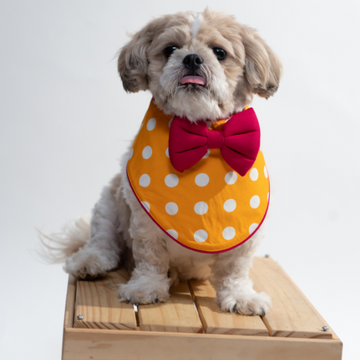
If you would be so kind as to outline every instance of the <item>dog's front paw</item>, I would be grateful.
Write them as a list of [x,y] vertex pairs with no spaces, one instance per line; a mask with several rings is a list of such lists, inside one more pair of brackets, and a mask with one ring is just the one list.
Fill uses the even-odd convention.
[[270,297],[264,292],[258,293],[237,292],[232,290],[227,291],[222,291],[221,298],[218,294],[218,299],[219,305],[222,311],[229,311],[232,313],[237,313],[245,315],[257,315],[264,316],[268,312],[272,305]]
[[110,254],[110,256],[96,249],[87,248],[89,249],[82,249],[65,260],[64,271],[78,278],[93,278],[101,276],[105,276],[107,272],[117,267],[118,263],[117,259],[115,254]]
[[128,303],[137,304],[146,304],[162,302],[166,302],[169,298],[169,279],[164,277],[156,276],[156,278],[151,276],[142,276],[135,279],[131,279],[127,284],[121,284],[119,287],[119,292],[120,300]]

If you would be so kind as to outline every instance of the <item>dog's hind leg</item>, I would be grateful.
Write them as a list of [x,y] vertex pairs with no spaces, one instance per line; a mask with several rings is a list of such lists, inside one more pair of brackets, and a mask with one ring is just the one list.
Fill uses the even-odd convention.
[[83,278],[90,277],[95,277],[105,275],[108,271],[117,267],[119,263],[121,251],[125,244],[121,239],[122,235],[119,231],[120,221],[119,223],[118,208],[116,196],[121,183],[121,176],[119,175],[113,179],[111,184],[103,189],[99,200],[94,207],[91,221],[90,234],[90,239],[81,249],[66,260],[64,267],[65,271],[77,277]]

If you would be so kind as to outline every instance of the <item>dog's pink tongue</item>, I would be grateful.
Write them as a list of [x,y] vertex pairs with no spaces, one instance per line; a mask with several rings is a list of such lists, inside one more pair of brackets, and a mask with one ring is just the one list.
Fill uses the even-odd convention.
[[190,83],[202,85],[205,85],[205,79],[203,77],[199,76],[186,76],[182,78],[181,83],[182,84]]

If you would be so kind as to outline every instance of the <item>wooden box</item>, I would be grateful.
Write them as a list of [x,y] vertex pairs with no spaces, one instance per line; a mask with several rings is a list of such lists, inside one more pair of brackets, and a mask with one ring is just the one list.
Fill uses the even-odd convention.
[[273,307],[266,316],[243,316],[220,312],[216,302],[214,290],[208,281],[194,281],[182,283],[171,289],[171,299],[164,304],[141,305],[137,308],[130,304],[120,303],[117,297],[117,284],[126,282],[129,276],[122,269],[111,273],[105,278],[93,281],[77,281],[70,275],[66,305],[63,344],[63,360],[87,360],[144,359],[163,360],[180,359],[193,360],[232,359],[252,360],[340,360],[342,353],[342,343],[332,330],[278,264],[269,258],[255,258],[251,275],[256,291],[266,291],[272,298]]

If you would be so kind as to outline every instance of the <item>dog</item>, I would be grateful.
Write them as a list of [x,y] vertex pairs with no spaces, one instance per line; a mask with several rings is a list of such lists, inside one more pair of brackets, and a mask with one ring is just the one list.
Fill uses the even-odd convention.
[[[127,168],[134,151],[134,142],[121,160],[121,170],[103,190],[99,200],[94,207],[89,230],[84,222],[78,221],[70,231],[66,240],[62,239],[62,253],[67,255],[64,270],[78,278],[103,276],[109,271],[120,266],[132,271],[129,282],[118,287],[120,300],[135,304],[145,304],[165,302],[169,299],[169,288],[181,280],[210,278],[216,290],[220,310],[247,315],[263,315],[271,308],[271,300],[265,292],[256,293],[249,277],[253,256],[261,238],[260,230],[225,251],[201,251],[201,246],[206,246],[206,237],[214,235],[208,231],[198,233],[194,243],[195,248],[189,248],[190,239],[180,244],[181,236],[154,221],[153,208],[157,206],[156,201],[150,205],[140,199],[134,186],[140,187],[134,179],[132,183]],[[228,119],[235,114],[241,114],[251,102],[255,94],[267,99],[278,90],[282,68],[279,59],[254,29],[238,23],[232,16],[206,9],[203,13],[186,12],[163,16],[152,21],[134,35],[120,51],[118,59],[118,69],[125,91],[132,93],[149,90],[153,96],[151,108],[167,120],[175,117],[192,125],[205,124],[207,129],[220,119]],[[172,216],[170,221],[186,230],[188,226]],[[179,178],[189,170],[175,172]],[[211,221],[211,226],[223,226],[217,221]],[[187,193],[187,188],[183,188],[180,198]],[[134,171],[142,168],[134,163]],[[206,154],[200,162],[207,163]],[[142,128],[150,123],[144,120]],[[190,214],[192,219],[200,215]],[[249,172],[242,177],[249,177]]]

